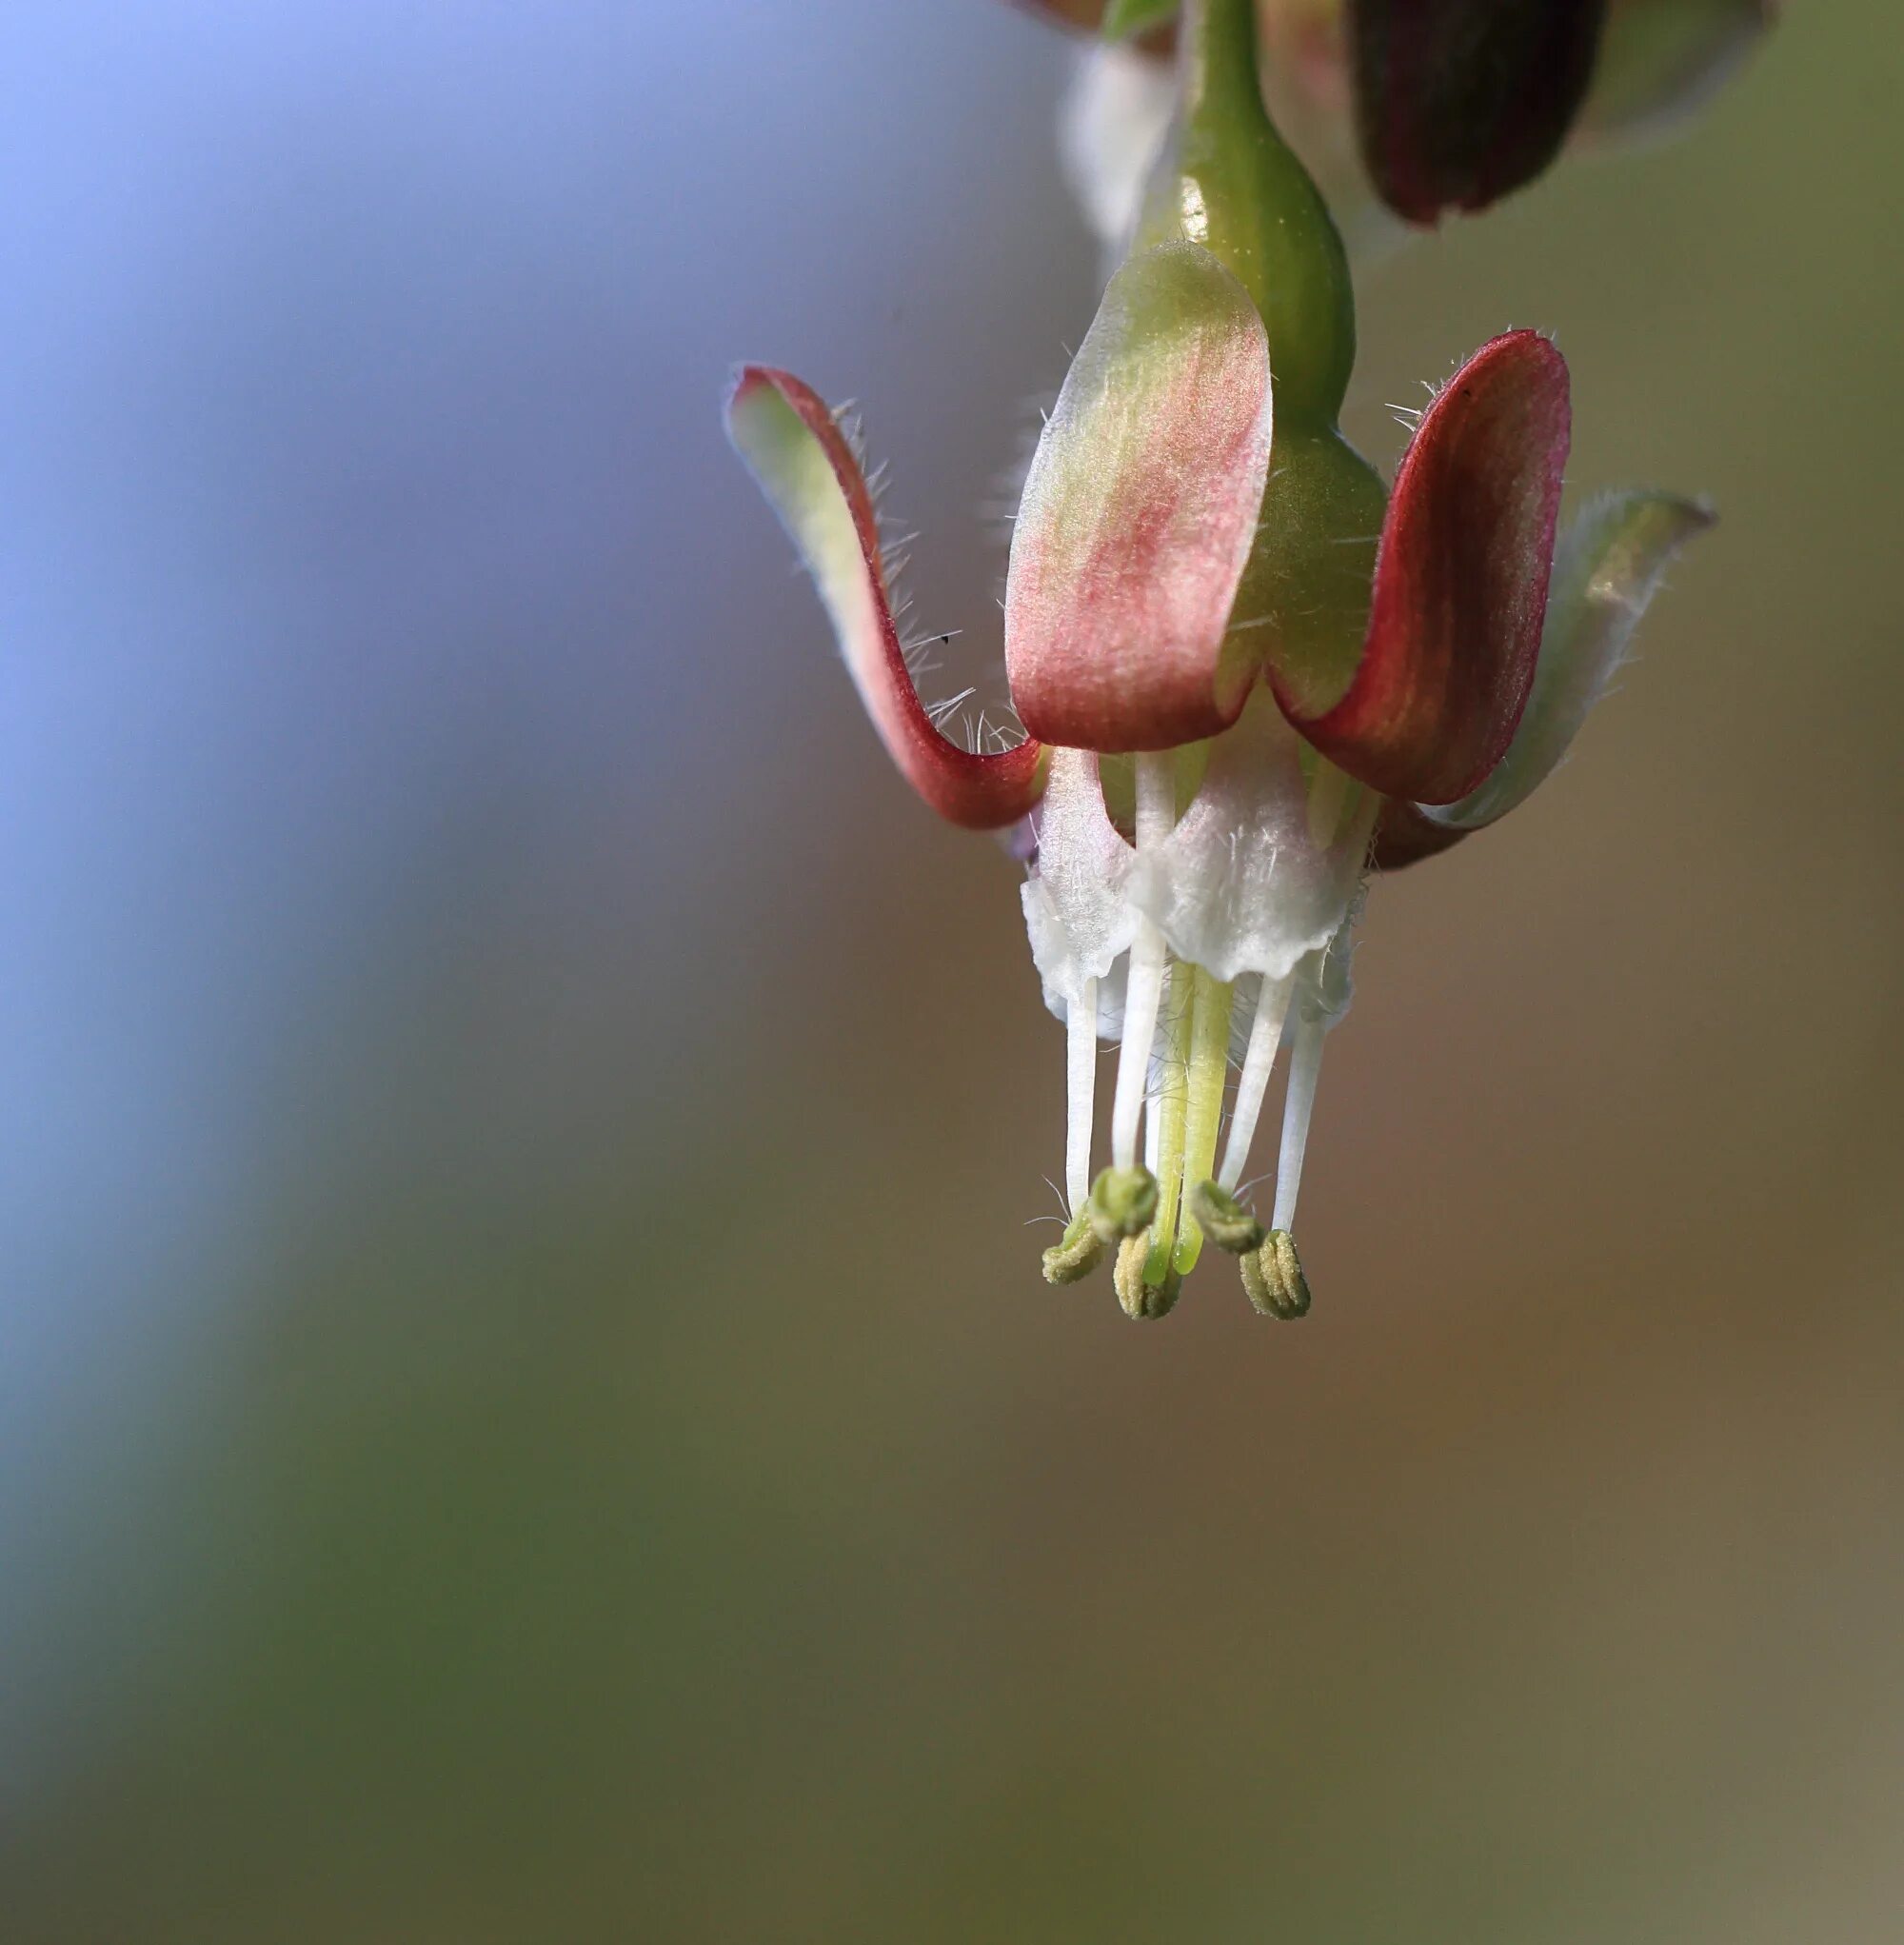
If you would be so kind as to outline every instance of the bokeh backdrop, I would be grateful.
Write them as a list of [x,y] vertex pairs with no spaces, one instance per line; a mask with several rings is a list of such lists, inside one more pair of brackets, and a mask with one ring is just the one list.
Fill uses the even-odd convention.
[[1897,568],[1904,37],[1881,0],[1796,7],[1761,59],[1679,145],[1567,168],[1369,277],[1352,431],[1387,461],[1402,437],[1382,409],[1508,323],[1554,328],[1576,373],[1575,490],[1636,480],[1712,493],[1724,524],[1689,554],[1575,762],[1511,823],[1373,893],[1353,1017],[1330,1043],[1303,1215],[1317,1309],[1299,1329],[1263,1324],[1215,1264],[1163,1326],[1126,1323],[1104,1282],[1055,1293],[1037,1275],[1061,1137],[1061,1036],[1041,1012],[1006,860],[918,808],[874,744],[782,536],[721,441],[716,402],[730,360],[763,356],[862,401],[919,546],[918,611],[992,683],[1002,532],[981,513],[1093,308],[1096,264],[1054,164],[1066,45],[1006,6],[589,0],[12,0],[0,36],[0,1930],[11,1945],[1077,1940],[1765,1945],[1904,1938],[1904,1293],[1896,1261],[1904,1062],[1904,585]]

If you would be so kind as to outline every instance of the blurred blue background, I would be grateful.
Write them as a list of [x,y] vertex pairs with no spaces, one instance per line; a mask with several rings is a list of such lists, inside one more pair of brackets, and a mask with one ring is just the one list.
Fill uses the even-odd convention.
[[1132,1331],[1102,1286],[1052,1293],[1035,1266],[1061,1133],[1061,1037],[1041,1015],[1002,857],[931,821],[886,771],[781,538],[719,437],[727,366],[759,356],[863,403],[917,549],[921,623],[962,627],[982,683],[1002,542],[980,513],[1092,311],[1096,260],[1057,178],[1052,120],[1070,48],[1007,7],[234,4],[11,6],[0,41],[0,1932],[19,1940],[732,1938],[1890,1939],[1904,1903],[1899,1419],[1900,624],[1894,528],[1902,41],[1875,3],[1802,10],[1682,145],[1566,169],[1371,278],[1351,429],[1386,462],[1400,438],[1381,407],[1507,323],[1557,328],[1576,372],[1576,488],[1637,478],[1714,494],[1725,524],[1689,558],[1577,762],[1513,824],[1375,891],[1355,1018],[1332,1044],[1304,1212],[1318,1311],[1299,1332],[1265,1329],[1212,1269],[1164,1330]]

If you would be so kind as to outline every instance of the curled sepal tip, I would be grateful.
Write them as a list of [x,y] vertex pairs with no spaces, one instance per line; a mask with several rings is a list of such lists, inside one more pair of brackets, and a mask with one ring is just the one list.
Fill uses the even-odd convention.
[[1348,16],[1358,132],[1368,173],[1390,208],[1414,223],[1432,226],[1448,208],[1478,211],[1537,175],[1555,159],[1580,108],[1593,73],[1607,0],[1349,0]]
[[1240,1264],[1244,1289],[1258,1314],[1293,1321],[1306,1315],[1311,1307],[1311,1292],[1291,1235],[1286,1229],[1271,1230],[1258,1250],[1240,1257]]
[[1580,511],[1558,548],[1535,683],[1525,712],[1502,760],[1474,791],[1454,804],[1430,811],[1433,821],[1467,830],[1494,821],[1520,804],[1558,764],[1625,657],[1636,627],[1676,553],[1692,539],[1714,525],[1716,515],[1708,504],[1655,491],[1627,491],[1604,495]]
[[1156,1216],[1159,1200],[1158,1181],[1148,1168],[1140,1165],[1128,1167],[1108,1167],[1101,1171],[1092,1185],[1086,1208],[1087,1219],[1094,1233],[1106,1244],[1123,1241],[1145,1231]]
[[1593,138],[1651,139],[1670,132],[1712,95],[1740,67],[1776,19],[1777,0],[1617,0],[1609,9],[1590,89],[1580,111],[1580,132]]
[[1716,516],[1708,503],[1658,491],[1630,490],[1604,494],[1585,506],[1568,527],[1557,552],[1534,687],[1518,726],[1501,761],[1471,793],[1445,806],[1418,805],[1393,799],[1384,804],[1376,839],[1376,864],[1389,870],[1439,851],[1518,806],[1558,765],[1624,659],[1636,628],[1681,547],[1713,526]]
[[1043,752],[1034,740],[995,755],[969,752],[940,734],[915,690],[892,615],[873,500],[851,446],[827,407],[807,385],[784,371],[752,365],[739,369],[725,403],[728,437],[777,512],[812,575],[863,702],[893,761],[927,804],[957,825],[995,829],[1015,824],[1036,804],[1044,784]]
[[1370,863],[1376,872],[1390,873],[1441,853],[1459,842],[1466,832],[1433,822],[1424,808],[1403,799],[1383,799],[1371,842]]
[[1426,409],[1398,469],[1378,552],[1373,599],[1362,654],[1343,694],[1319,706],[1281,673],[1272,672],[1279,702],[1304,737],[1350,775],[1385,795],[1425,804],[1449,804],[1476,788],[1506,752],[1526,704],[1538,654],[1571,421],[1568,373],[1558,347],[1533,330],[1517,330],[1489,341],[1459,368]]
[[1050,743],[1106,752],[1165,749],[1219,732],[1240,711],[1260,662],[1255,636],[1228,630],[1231,608],[1254,539],[1269,460],[1272,408],[1267,340],[1262,321],[1243,286],[1209,250],[1178,241],[1139,252],[1113,278],[1038,443],[1014,527],[1005,605],[1005,652],[1014,704],[1030,733]]
[[1169,1314],[1178,1301],[1183,1279],[1172,1264],[1158,1284],[1144,1281],[1144,1269],[1150,1254],[1150,1239],[1147,1231],[1124,1240],[1120,1245],[1114,1268],[1114,1283],[1123,1312],[1134,1320],[1156,1320]]
[[1081,1210],[1069,1222],[1060,1242],[1042,1253],[1042,1271],[1046,1281],[1059,1286],[1073,1284],[1088,1277],[1103,1257],[1104,1245],[1090,1225],[1088,1210]]
[[1231,1254],[1241,1256],[1254,1254],[1263,1243],[1264,1233],[1260,1223],[1229,1193],[1214,1181],[1204,1181],[1194,1189],[1190,1199],[1191,1212],[1206,1237],[1219,1247]]

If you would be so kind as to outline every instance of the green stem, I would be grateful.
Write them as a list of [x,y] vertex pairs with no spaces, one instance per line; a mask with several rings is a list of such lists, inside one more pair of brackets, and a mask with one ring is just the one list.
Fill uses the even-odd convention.
[[1344,248],[1327,208],[1309,174],[1271,123],[1260,95],[1253,0],[1187,0],[1180,30],[1183,117],[1176,158],[1148,212],[1143,242],[1183,235],[1209,248],[1245,285],[1262,316],[1268,337],[1279,426],[1317,433],[1333,427],[1347,387],[1356,348],[1353,293]]
[[1343,441],[1337,425],[1357,347],[1353,289],[1341,239],[1316,185],[1273,125],[1260,98],[1253,0],[1188,0],[1180,29],[1182,115],[1174,152],[1153,184],[1138,240],[1140,248],[1187,238],[1213,252],[1244,285],[1262,318],[1268,344],[1275,413],[1274,448],[1257,541],[1233,609],[1238,622],[1249,625],[1248,653],[1262,657],[1304,710],[1320,713],[1345,693],[1361,655],[1377,535],[1382,526],[1386,493],[1378,475]]

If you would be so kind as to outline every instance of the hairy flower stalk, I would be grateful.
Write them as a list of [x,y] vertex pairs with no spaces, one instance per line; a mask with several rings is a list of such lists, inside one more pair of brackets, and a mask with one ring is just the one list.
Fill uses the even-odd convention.
[[[1148,184],[1128,256],[1110,282],[1032,457],[1014,530],[1004,608],[1005,661],[1024,742],[981,752],[952,744],[918,697],[896,628],[878,524],[854,448],[816,393],[784,371],[744,367],[728,401],[728,430],[810,566],[862,698],[897,764],[927,802],[956,823],[1018,831],[1025,928],[1049,1009],[1064,1023],[1066,1229],[1043,1260],[1052,1283],[1078,1282],[1108,1260],[1120,1304],[1134,1319],[1167,1315],[1208,1241],[1235,1258],[1249,1302],[1271,1318],[1304,1316],[1311,1295],[1294,1236],[1325,1035],[1348,1009],[1350,943],[1371,858],[1390,868],[1446,847],[1519,803],[1555,766],[1611,675],[1671,557],[1711,517],[1699,505],[1651,492],[1605,496],[1557,534],[1570,411],[1566,365],[1546,338],[1517,330],[1483,345],[1432,399],[1389,487],[1337,426],[1355,354],[1354,305],[1342,243],[1322,196],[1264,109],[1253,0],[1190,0],[1176,27],[1175,129]],[[1380,43],[1380,101],[1418,152],[1452,181],[1508,168],[1493,149],[1465,152],[1444,122],[1466,81],[1446,47],[1371,4],[1359,16]],[[1284,1074],[1270,1219],[1249,1207],[1250,1168],[1279,1066]],[[1104,1149],[1098,1150],[1099,1049],[1117,1047]],[[1178,11],[1121,8],[1126,23]]]

